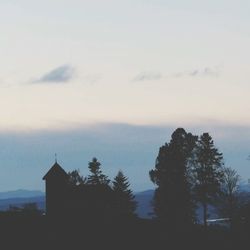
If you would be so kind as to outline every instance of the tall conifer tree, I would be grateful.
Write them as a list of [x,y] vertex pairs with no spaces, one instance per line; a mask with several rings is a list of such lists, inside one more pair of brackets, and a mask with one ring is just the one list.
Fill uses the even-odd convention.
[[191,191],[191,183],[189,173],[189,161],[192,156],[192,153],[197,141],[197,137],[192,135],[191,133],[187,133],[183,128],[177,128],[172,135],[171,141],[160,148],[159,153],[156,160],[155,169],[150,171],[150,177],[153,183],[157,185],[154,197],[154,210],[158,219],[165,222],[170,226],[176,226],[180,227],[184,225],[189,225],[193,223],[195,219],[195,207]]
[[113,189],[115,197],[115,211],[121,216],[131,216],[135,215],[136,203],[137,202],[133,199],[135,198],[131,189],[129,189],[130,184],[127,177],[123,175],[125,174],[121,171],[120,170],[114,179],[113,184]]
[[213,199],[219,193],[221,189],[221,185],[223,181],[223,156],[215,146],[211,136],[207,133],[203,133],[199,138],[197,146],[195,150],[195,154],[193,168],[194,179],[195,183],[194,188],[198,201],[202,203],[203,209],[203,221],[205,228],[207,225],[208,212],[207,211],[208,205]]
[[101,163],[94,157],[90,163],[89,161],[89,165],[88,167],[91,173],[88,177],[87,182],[87,184],[94,185],[107,185],[111,182],[110,181],[108,177],[109,176],[104,175],[101,169]]

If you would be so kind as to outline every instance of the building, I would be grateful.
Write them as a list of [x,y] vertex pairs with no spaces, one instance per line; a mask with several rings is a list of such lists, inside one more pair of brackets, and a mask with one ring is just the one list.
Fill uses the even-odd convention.
[[67,197],[69,189],[69,183],[68,181],[69,177],[68,175],[62,167],[56,161],[55,163],[45,175],[42,180],[45,180],[46,200],[46,215],[53,215],[58,214],[62,212],[66,209],[67,201]]
[[60,165],[56,161],[50,169],[42,179],[45,180],[46,192],[46,215],[54,217],[57,216],[78,216],[85,217],[85,219],[98,219],[106,217],[112,212],[113,192],[111,188],[107,185],[97,185],[79,184],[81,185],[72,184],[69,180],[70,177]]

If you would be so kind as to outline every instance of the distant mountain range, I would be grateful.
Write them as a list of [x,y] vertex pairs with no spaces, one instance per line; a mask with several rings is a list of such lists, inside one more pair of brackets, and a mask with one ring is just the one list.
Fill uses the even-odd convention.
[[[137,202],[138,206],[136,211],[139,217],[144,218],[152,218],[153,216],[153,212],[152,201],[154,194],[154,190],[146,190],[146,191],[135,193],[135,198]],[[245,182],[241,183],[239,187],[240,195],[241,199],[248,200],[250,201],[250,184],[249,184]],[[210,216],[210,219],[219,217],[218,212],[214,206],[209,205],[208,208],[208,212]],[[202,221],[203,213],[202,207],[198,206],[196,213],[198,221]]]
[[[137,202],[138,206],[136,211],[139,217],[148,219],[154,217],[153,212],[152,202],[154,194],[154,190],[148,190],[143,192],[137,193],[135,194],[135,198]],[[202,207],[201,206],[198,206],[197,210],[196,208],[196,214],[198,221],[202,221],[203,213]],[[216,212],[216,210],[213,206],[209,206],[208,208],[209,212],[211,218],[217,218],[218,216]]]
[[[29,203],[37,203],[39,209],[45,210],[45,193],[41,191],[37,191],[25,190],[21,189],[19,190],[3,192],[0,192],[0,211],[4,211],[8,210],[10,206],[15,206],[20,207],[24,204]],[[140,217],[146,218],[150,218],[150,217],[149,213],[153,211],[151,207],[151,200],[153,196],[154,192],[154,190],[146,190],[148,191],[139,192],[135,194],[136,200],[138,204],[137,213]]]
[[[19,190],[3,192],[0,192],[0,211],[4,211],[8,210],[10,206],[15,206],[20,207],[24,204],[29,203],[37,203],[39,209],[45,210],[45,193],[41,191],[25,190],[21,189]],[[149,213],[153,211],[151,207],[151,202],[154,192],[154,190],[146,190],[148,191],[139,192],[135,194],[136,200],[138,204],[137,210],[137,214],[141,217],[146,218],[150,218],[150,217]]]
[[[26,203],[37,203],[38,208],[45,211],[45,193],[41,191],[33,190],[26,190],[20,189],[14,191],[0,192],[0,211],[8,210],[10,205],[20,207]],[[137,202],[137,208],[136,212],[140,218],[153,218],[153,212],[152,201],[154,194],[154,190],[147,190],[145,191],[135,193],[135,199]],[[250,185],[244,183],[240,185],[240,191],[243,192],[242,197],[250,200]],[[215,209],[211,206],[209,209],[210,216],[215,219],[217,216]],[[203,209],[199,208],[196,210],[198,219],[202,217],[202,210]]]
[[148,190],[144,191],[135,193],[135,199],[137,202],[137,206],[136,213],[137,213],[139,217],[144,218],[152,218],[153,214],[152,200],[154,195],[154,190]]
[[37,190],[33,191],[29,190],[19,189],[19,190],[3,192],[0,192],[0,200],[4,199],[21,198],[28,198],[41,196],[45,196],[45,193],[41,191]]
[[8,210],[10,206],[21,207],[22,207],[22,205],[29,203],[36,203],[39,209],[44,211],[45,209],[45,196],[37,196],[39,197],[21,198],[16,198],[6,199],[0,200],[0,211],[4,211]]
[[3,192],[0,192],[0,210],[3,211],[8,210],[10,206],[15,206],[20,207],[24,204],[29,203],[36,203],[39,209],[44,210],[45,210],[45,196],[44,192],[35,190],[36,191],[34,191],[19,189],[19,190]]

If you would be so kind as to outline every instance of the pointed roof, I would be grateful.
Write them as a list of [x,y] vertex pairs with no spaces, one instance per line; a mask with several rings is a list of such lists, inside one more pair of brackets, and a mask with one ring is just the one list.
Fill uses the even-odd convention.
[[65,171],[57,162],[57,160],[55,163],[45,175],[43,178],[43,180],[47,180],[47,179],[55,176],[64,178],[68,178],[68,174]]

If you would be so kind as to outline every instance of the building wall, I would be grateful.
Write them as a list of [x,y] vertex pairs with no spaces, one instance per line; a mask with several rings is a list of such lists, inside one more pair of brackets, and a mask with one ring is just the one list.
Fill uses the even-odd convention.
[[65,212],[67,204],[68,185],[67,182],[61,179],[57,178],[54,178],[46,180],[46,214],[56,216],[54,215],[59,215]]

